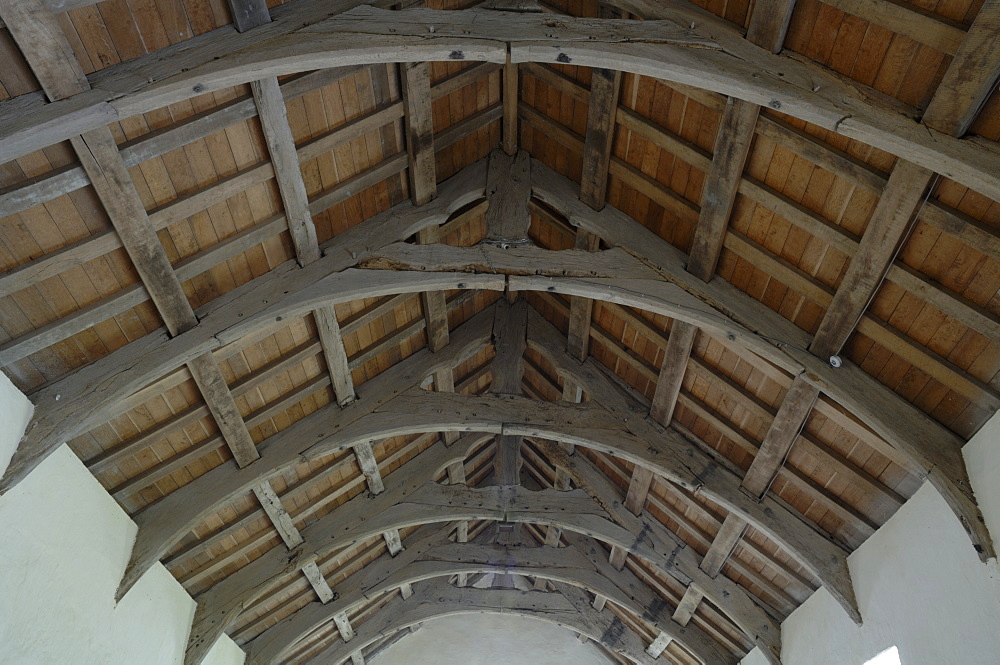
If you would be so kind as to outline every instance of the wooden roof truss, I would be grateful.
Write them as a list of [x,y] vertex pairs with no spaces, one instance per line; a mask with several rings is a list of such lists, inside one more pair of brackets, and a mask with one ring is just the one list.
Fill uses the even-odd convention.
[[[919,33],[953,57],[920,118],[898,101],[782,50],[796,2],[759,3],[742,29],[687,3],[622,0],[601,8],[597,19],[559,14],[553,6],[503,2],[456,10],[321,0],[296,0],[269,10],[263,0],[229,0],[233,24],[86,75],[58,15],[91,1],[0,0],[0,16],[43,90],[0,101],[0,163],[68,139],[74,163],[0,191],[0,215],[15,215],[90,185],[112,227],[18,264],[0,275],[0,295],[6,296],[122,247],[139,277],[135,284],[2,343],[0,361],[8,367],[150,299],[165,328],[140,337],[34,389],[35,415],[0,485],[8,491],[57,448],[192,380],[200,400],[85,460],[100,475],[209,415],[218,431],[108,488],[121,503],[213,454],[222,457],[133,513],[139,530],[119,598],[158,560],[184,573],[199,602],[185,662],[197,665],[224,631],[243,643],[250,664],[363,661],[367,655],[437,615],[502,611],[564,625],[628,662],[734,663],[753,646],[780,663],[780,619],[822,585],[858,623],[862,622],[845,557],[907,498],[807,426],[819,414],[898,466],[903,477],[927,479],[944,496],[983,560],[996,557],[961,456],[962,438],[841,354],[856,330],[903,352],[988,415],[1000,404],[994,385],[874,319],[869,306],[885,280],[902,285],[987,339],[1000,340],[999,317],[897,260],[917,222],[939,228],[1000,261],[997,230],[928,196],[940,177],[1000,200],[1000,150],[987,139],[963,139],[1000,77],[1000,3],[987,0],[966,32],[911,11],[899,34]],[[148,210],[128,169],[256,115],[268,160]],[[747,174],[756,138],[765,137],[879,197],[859,238]],[[739,196],[763,204],[850,257],[836,288],[821,283],[730,227]],[[273,178],[281,210],[182,260],[172,262],[157,232]],[[620,103],[624,75],[656,77],[721,114],[712,154]],[[287,104],[372,67],[374,110],[297,144]],[[809,296],[825,309],[812,334],[717,274],[724,251],[733,252]],[[284,233],[294,250],[292,259],[195,308],[183,287],[190,278]],[[709,184],[695,205],[616,154],[616,130],[625,129],[705,172]],[[119,146],[108,124],[241,83],[251,93]],[[309,190],[301,165],[374,131],[388,157],[318,193]],[[608,202],[611,181],[622,181],[694,227],[688,254]],[[227,360],[301,319],[311,321],[316,335],[232,382],[223,375]],[[384,181],[395,203],[320,242],[315,217]],[[455,123],[435,128],[434,102],[487,77],[497,77],[501,96]],[[887,176],[766,110],[772,109],[897,156]],[[520,97],[525,75],[587,109],[582,135]],[[497,123],[500,147],[453,174],[440,174],[437,153]],[[524,128],[539,130],[580,157],[579,185],[519,146]],[[773,402],[705,360],[698,345],[724,348],[781,389]],[[794,446],[874,498],[864,510],[788,459]],[[283,372],[321,358],[319,374],[249,412],[242,401]],[[420,315],[358,352],[349,340],[417,297]],[[319,391],[331,396],[309,413],[259,436],[258,428]],[[847,526],[836,533],[774,489],[778,482]],[[608,329],[606,316],[629,327],[655,352],[651,356]],[[480,62],[435,81],[429,62]],[[700,380],[739,408],[728,413],[690,383]],[[589,88],[556,67],[570,63],[592,69]],[[737,423],[740,409],[765,425],[759,438]],[[720,436],[749,457],[741,467],[716,442]],[[336,307],[370,302],[346,318]],[[269,526],[247,539],[262,512]]]

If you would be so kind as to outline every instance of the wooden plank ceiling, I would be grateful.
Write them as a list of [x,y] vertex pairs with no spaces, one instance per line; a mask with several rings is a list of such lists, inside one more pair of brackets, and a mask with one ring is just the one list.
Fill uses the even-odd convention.
[[747,0],[488,2],[476,9],[452,0],[411,3],[350,11],[361,3],[312,0],[0,0],[0,336],[0,366],[37,405],[35,418],[1,486],[6,492],[65,440],[141,528],[119,596],[157,560],[199,601],[186,660],[195,665],[224,630],[248,651],[248,663],[361,662],[435,615],[500,608],[572,628],[615,662],[734,663],[755,646],[780,663],[779,622],[822,585],[860,622],[845,559],[928,479],[945,495],[983,559],[996,556],[968,485],[959,449],[1000,406],[1000,1],[982,0],[751,2]]

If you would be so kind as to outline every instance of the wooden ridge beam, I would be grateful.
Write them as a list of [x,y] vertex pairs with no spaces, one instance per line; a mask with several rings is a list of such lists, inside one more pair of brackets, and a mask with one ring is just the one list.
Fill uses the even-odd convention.
[[[526,348],[527,316],[527,302],[521,297],[512,302],[502,299],[495,304],[492,338],[495,354],[491,366],[492,381],[490,393],[501,396],[522,394],[523,356]],[[494,468],[495,482],[499,485],[520,485],[522,460],[521,452],[522,436],[501,434],[496,440],[496,450],[494,458]],[[507,544],[521,541],[517,528],[512,532],[502,532],[500,541]]]
[[[696,8],[679,5],[665,6],[645,0],[620,0],[621,7],[644,18],[670,21],[671,36],[654,21],[607,21],[564,17],[559,30],[539,27],[547,20],[542,16],[475,9],[452,11],[445,20],[433,10],[413,9],[391,14],[377,9],[356,9],[332,17],[307,0],[273,13],[273,22],[246,33],[213,31],[125,64],[129,71],[153,59],[176,65],[160,78],[124,81],[123,67],[111,66],[93,75],[94,90],[48,106],[18,101],[15,119],[0,124],[0,158],[5,161],[120,118],[162,107],[190,96],[196,83],[204,93],[266,76],[347,64],[343,49],[351,48],[352,63],[384,61],[387,43],[412,45],[406,53],[412,61],[447,60],[459,51],[463,58],[504,63],[509,49],[513,63],[565,59],[582,66],[601,66],[614,61],[617,69],[707,88],[757,104],[779,104],[783,112],[864,142],[952,178],[988,196],[1000,199],[1000,177],[988,167],[996,158],[995,150],[981,143],[962,142],[912,121],[910,109],[873,103],[864,91],[848,86],[833,75],[783,55],[771,54],[749,43],[737,28]],[[430,24],[435,24],[437,38],[430,42],[424,38]],[[539,45],[539,41],[560,41],[560,50]],[[610,24],[620,32],[613,43],[607,39]],[[284,49],[288,43],[296,48],[294,59]],[[744,83],[756,74],[753,87]],[[695,22],[695,29],[678,29]],[[405,11],[410,20],[399,19]]]
[[530,156],[523,149],[510,156],[499,149],[490,153],[486,187],[488,207],[485,215],[488,242],[504,245],[528,243],[528,228],[530,224],[530,214],[528,210],[528,202],[530,198]]

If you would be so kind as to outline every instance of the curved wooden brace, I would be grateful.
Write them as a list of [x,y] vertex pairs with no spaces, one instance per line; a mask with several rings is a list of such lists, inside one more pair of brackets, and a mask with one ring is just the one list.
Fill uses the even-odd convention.
[[[628,570],[615,571],[615,577],[606,576],[574,547],[531,547],[442,542],[431,545],[425,540],[407,546],[396,558],[385,555],[369,566],[374,569],[357,574],[365,579],[350,586],[351,578],[337,590],[340,595],[326,604],[315,602],[304,607],[260,635],[245,646],[248,665],[269,665],[278,661],[287,650],[337,614],[403,585],[459,574],[492,573],[516,573],[566,583],[606,597],[627,611],[655,625],[658,630],[667,634],[706,664],[735,665],[739,659],[694,625],[682,626],[672,621],[670,616],[671,608]],[[441,531],[431,532],[440,540]]]
[[[377,424],[381,416],[372,416],[376,409],[402,392],[415,386],[439,369],[450,369],[488,344],[492,329],[492,307],[452,331],[450,344],[436,354],[423,349],[358,387],[359,398],[342,408],[334,404],[325,406],[264,441],[258,448],[261,458],[242,468],[234,463],[222,464],[133,517],[139,528],[128,565],[118,589],[117,598],[123,597],[136,581],[181,538],[224,503],[247,492],[262,480],[282,473],[298,465],[367,441],[384,438],[374,430],[384,429]],[[466,453],[459,452],[458,460]]]
[[579,589],[563,584],[557,585],[558,593],[491,589],[478,589],[470,587],[455,587],[440,581],[432,581],[408,599],[389,604],[371,619],[360,625],[353,639],[349,642],[338,641],[306,662],[319,664],[340,663],[353,653],[383,638],[409,627],[435,618],[473,613],[494,614],[512,614],[555,624],[586,636],[605,647],[640,665],[654,665],[658,661],[646,653],[642,639],[609,612],[599,612],[589,604],[589,599]]
[[[669,480],[708,497],[744,518],[781,546],[823,583],[856,621],[860,620],[843,549],[771,496],[757,502],[740,491],[740,478],[675,432],[667,429],[636,430],[643,418],[625,420],[595,405],[541,402],[511,395],[468,397],[456,394],[411,390],[400,394],[369,414],[344,427],[329,434],[320,423],[314,436],[290,428],[282,439],[289,444],[267,446],[258,462],[241,469],[233,465],[218,466],[138,516],[139,533],[121,590],[127,590],[139,576],[202,519],[248,491],[251,487],[307,460],[374,439],[433,431],[482,432],[538,437],[601,450],[650,469]],[[634,546],[622,548],[638,553]]]
[[454,212],[485,194],[486,162],[480,159],[442,184],[437,199],[418,208],[406,201],[344,232],[325,245],[324,257],[301,269],[293,260],[215,300],[198,311],[199,324],[171,339],[164,330],[149,334],[80,369],[31,395],[35,413],[0,483],[0,496],[22,479],[58,446],[98,424],[106,412],[106,405],[116,403],[192,359],[222,347],[250,333],[323,305],[388,294],[387,287],[395,294],[441,288],[504,289],[502,276],[414,275],[410,286],[398,289],[398,279],[344,270],[382,246],[402,240],[426,227],[443,223]]
[[439,441],[384,478],[386,490],[372,498],[363,494],[349,500],[322,518],[302,529],[303,543],[291,552],[282,547],[274,548],[216,584],[197,598],[198,603],[185,657],[185,665],[197,665],[202,661],[216,641],[232,624],[241,612],[289,574],[300,569],[302,565],[329,551],[328,542],[330,532],[361,517],[388,510],[425,485],[434,482],[450,464],[464,460],[470,448],[493,437],[487,433],[474,433],[463,437],[450,447]]
[[[422,524],[480,519],[551,524],[565,531],[581,533],[611,544],[648,561],[668,574],[675,574],[675,559],[686,546],[675,539],[667,540],[634,525],[625,527],[608,518],[608,512],[582,490],[532,492],[517,486],[496,486],[482,489],[437,485],[432,482],[447,465],[459,459],[471,441],[467,440],[449,449],[439,441],[386,479],[386,491],[372,498],[365,496],[356,497],[301,531],[304,542],[292,554],[282,548],[275,548],[217,584],[198,598],[198,607],[188,646],[187,665],[198,664],[216,640],[244,610],[304,562],[387,531]],[[719,605],[722,611],[733,614],[737,624],[757,626],[766,621],[738,601],[747,594],[731,583],[732,600],[721,595]]]
[[572,63],[580,66],[607,67],[706,89],[771,108],[856,139],[940,173],[1000,201],[1000,176],[992,166],[1000,156],[996,148],[981,142],[961,141],[914,121],[915,111],[858,83],[847,82],[823,68],[758,48],[719,18],[675,5],[655,7],[661,20],[637,22],[512,13],[475,9],[448,11],[412,9],[392,13],[364,6],[330,18],[310,2],[300,1],[284,12],[276,12],[276,21],[244,35],[221,29],[92,75],[93,89],[59,102],[22,110],[11,122],[0,126],[0,162],[124,117],[149,111],[204,93],[271,76],[325,68],[388,62],[475,60],[503,63],[509,51],[512,62]]
[[950,505],[983,561],[996,557],[995,547],[971,488],[961,451],[964,441],[847,360],[837,369],[807,351],[812,336],[721,278],[705,283],[685,271],[687,255],[611,205],[598,212],[578,201],[576,184],[535,160],[532,164],[532,194],[563,214],[571,223],[600,237],[610,245],[623,248],[657,270],[673,288],[659,285],[646,292],[638,282],[618,283],[606,280],[559,280],[544,278],[510,277],[510,288],[553,291],[612,301],[678,319],[728,337],[794,375],[800,375],[863,420],[875,432],[911,459]]

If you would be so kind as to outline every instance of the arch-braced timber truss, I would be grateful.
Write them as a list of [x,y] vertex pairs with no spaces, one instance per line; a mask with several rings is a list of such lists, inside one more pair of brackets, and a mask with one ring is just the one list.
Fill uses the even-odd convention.
[[[201,590],[186,661],[199,664],[219,636],[279,615],[243,640],[249,663],[362,661],[364,650],[434,616],[501,609],[565,626],[633,662],[733,663],[755,645],[775,664],[780,660],[780,619],[805,595],[823,586],[856,622],[862,621],[846,560],[853,545],[774,492],[776,480],[809,495],[863,540],[905,499],[804,428],[814,412],[837,421],[908,473],[929,480],[950,505],[983,560],[996,555],[969,484],[959,437],[849,360],[830,363],[854,331],[874,328],[865,310],[886,277],[929,294],[928,281],[893,260],[916,216],[1000,255],[995,232],[923,198],[936,173],[997,200],[1000,196],[995,143],[961,139],[998,78],[998,4],[986,2],[918,122],[911,109],[780,50],[795,2],[751,13],[747,34],[691,5],[627,0],[591,19],[508,3],[453,11],[297,0],[270,12],[260,0],[231,0],[236,27],[220,29],[85,76],[51,8],[41,1],[0,0],[2,17],[45,92],[0,102],[0,162],[69,138],[80,164],[2,194],[0,211],[16,213],[90,183],[115,227],[0,275],[4,295],[56,273],[61,265],[124,248],[140,277],[135,287],[5,343],[0,358],[10,364],[150,298],[167,329],[142,336],[33,392],[36,413],[0,485],[8,491],[55,449],[172,386],[192,379],[204,401],[88,460],[100,474],[168,433],[211,414],[219,433],[118,485],[119,500],[166,477],[206,453],[228,449],[234,460],[203,470],[135,515],[139,530],[119,598],[157,561],[191,561],[249,524],[253,511],[199,542],[189,535],[252,494],[283,542]],[[881,193],[862,238],[855,240],[786,202],[774,204],[851,257],[835,291],[812,285],[826,309],[812,334],[716,275],[736,197],[776,197],[743,171],[755,134],[786,140],[804,155],[821,149],[760,110],[765,106],[897,156],[886,179],[831,151],[823,159]],[[144,206],[127,168],[253,114],[259,119],[270,163],[151,211]],[[399,63],[400,97],[341,129],[296,146],[285,102],[380,63]],[[275,178],[283,211],[174,266],[156,234],[224,195]],[[727,95],[713,157],[618,104],[622,73],[666,80],[713,104],[712,92]],[[784,389],[773,410],[752,394],[747,401],[770,421],[760,442],[683,386],[690,372],[740,397],[741,387],[691,355],[698,338],[742,356]],[[309,195],[299,166],[348,139],[402,119],[407,151],[336,187]],[[626,126],[705,170],[711,182],[699,208],[679,199],[611,153],[615,125]],[[194,310],[181,282],[287,230],[296,257]],[[107,124],[246,82],[253,96],[119,148]],[[609,174],[653,195],[696,225],[689,255],[606,201]],[[405,169],[410,197],[319,243],[312,216]],[[326,468],[349,452],[369,493],[290,514],[288,501],[312,487],[308,479],[289,489],[287,478],[303,466]],[[317,339],[235,383],[224,378],[220,360],[303,317],[312,317]],[[881,518],[868,516],[785,460],[796,444],[880,497]],[[503,98],[435,135],[431,102],[502,70]],[[518,98],[518,68],[589,108],[583,137]],[[236,400],[309,354],[322,354],[325,373],[277,402],[247,414]],[[434,151],[500,119],[504,146],[439,183]],[[517,147],[517,118],[579,151],[580,186]],[[371,351],[349,355],[344,339],[404,302],[419,293],[423,317]],[[660,368],[595,323],[595,302],[663,350]],[[933,303],[986,335],[1000,330],[995,314],[937,290]],[[309,414],[256,440],[251,430],[317,389],[333,397]],[[993,411],[1000,400],[991,385],[944,361],[934,370]],[[354,382],[356,372],[423,329],[427,346]],[[753,456],[745,470],[707,440],[704,424]],[[735,556],[737,546],[762,556],[790,582],[784,587]],[[482,61],[431,85],[428,61]],[[593,67],[590,90],[547,64]],[[369,299],[377,303],[353,321],[340,321],[334,307]],[[481,230],[465,243],[445,243],[451,232],[481,218]],[[303,578],[318,600],[282,599]],[[234,560],[226,553],[196,577],[205,581]],[[587,352],[591,337],[609,349],[613,364]],[[699,430],[678,422],[678,409],[696,414]],[[379,442],[408,442],[380,460]],[[638,390],[630,372],[649,377],[651,394]],[[704,536],[704,521],[715,521],[715,538]],[[772,259],[777,275],[795,273]]]

